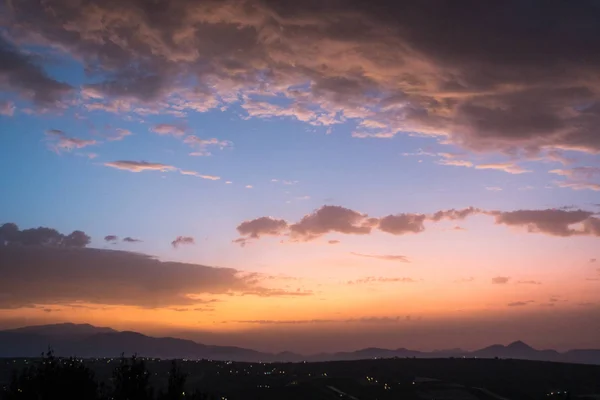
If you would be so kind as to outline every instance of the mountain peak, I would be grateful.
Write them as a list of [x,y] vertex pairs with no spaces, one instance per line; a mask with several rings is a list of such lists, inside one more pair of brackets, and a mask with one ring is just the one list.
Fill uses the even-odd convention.
[[522,341],[518,340],[520,341],[516,341],[511,343],[506,347],[515,350],[533,350],[533,348]]

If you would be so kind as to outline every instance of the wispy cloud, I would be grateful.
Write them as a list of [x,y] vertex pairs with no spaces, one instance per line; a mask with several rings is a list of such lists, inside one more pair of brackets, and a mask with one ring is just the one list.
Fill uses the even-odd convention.
[[414,279],[409,277],[366,277],[361,279],[351,280],[346,283],[350,285],[361,284],[384,283],[414,283],[418,281]]
[[520,174],[532,172],[531,170],[528,170],[514,163],[507,162],[509,163],[498,163],[480,164],[475,166],[475,169],[487,169],[503,171],[512,174]]
[[197,150],[189,154],[195,156],[209,156],[212,154],[209,150],[210,147],[214,147],[222,149],[233,146],[232,142],[225,140],[219,140],[215,138],[203,139],[193,135],[185,137],[184,142],[195,149]]
[[494,284],[507,284],[511,278],[509,277],[500,276],[492,278],[491,282]]
[[184,170],[180,169],[179,172],[184,175],[188,175],[193,176],[204,179],[211,180],[219,180],[222,179],[218,176],[208,175],[204,175],[199,173],[195,171],[188,170]]
[[55,129],[51,129],[46,131],[46,135],[50,142],[50,148],[59,153],[63,151],[71,151],[75,149],[80,149],[85,147],[95,145],[99,143],[95,140],[88,140],[71,137],[67,136],[63,131]]
[[518,307],[525,306],[535,302],[532,300],[528,300],[530,301],[520,301],[508,303],[507,306],[512,307]]
[[108,137],[109,142],[110,141],[118,141],[122,140],[126,137],[132,135],[132,132],[128,130],[119,128],[117,129],[116,129],[114,134]]
[[406,263],[410,263],[410,261],[406,256],[400,255],[379,255],[365,254],[353,252],[351,252],[352,255],[362,257],[371,258],[380,260],[391,261],[396,261]]
[[132,172],[155,171],[159,171],[163,172],[174,171],[178,169],[173,166],[169,165],[160,163],[155,163],[143,161],[130,161],[122,160],[120,161],[108,162],[103,165],[118,169]]
[[15,107],[13,102],[11,101],[0,101],[0,115],[9,116],[13,116],[15,111]]

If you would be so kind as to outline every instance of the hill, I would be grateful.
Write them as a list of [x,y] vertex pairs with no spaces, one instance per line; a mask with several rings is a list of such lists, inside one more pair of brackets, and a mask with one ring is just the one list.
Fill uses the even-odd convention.
[[576,349],[561,353],[555,350],[538,350],[520,341],[514,342],[506,346],[497,344],[470,352],[457,349],[443,351],[423,352],[402,348],[394,349],[368,348],[347,352],[325,353],[305,356],[290,352],[272,354],[239,347],[207,345],[188,340],[170,337],[152,337],[136,332],[125,331],[121,332],[109,328],[97,327],[87,324],[66,324],[32,326],[15,329],[0,331],[0,357],[35,357],[51,346],[59,356],[76,356],[86,358],[115,357],[123,353],[127,355],[136,354],[146,357],[159,358],[206,359],[257,362],[282,362],[352,360],[383,358],[499,358],[591,364],[600,364],[600,349]]

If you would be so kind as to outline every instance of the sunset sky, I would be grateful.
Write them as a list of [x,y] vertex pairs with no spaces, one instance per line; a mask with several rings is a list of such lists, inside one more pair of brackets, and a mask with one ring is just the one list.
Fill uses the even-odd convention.
[[0,328],[59,322],[76,322],[272,351],[316,352],[378,347],[426,350],[460,347],[467,349],[522,339],[533,346],[563,349],[600,347],[600,7],[594,1],[413,1],[287,1],[5,0],[0,7],[0,224],[15,223],[21,231],[44,226],[66,235],[78,229],[92,238],[86,248],[39,247],[0,237]]

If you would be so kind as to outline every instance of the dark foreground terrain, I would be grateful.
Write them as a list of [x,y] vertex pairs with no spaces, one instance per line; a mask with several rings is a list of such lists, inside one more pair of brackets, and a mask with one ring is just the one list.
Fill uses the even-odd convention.
[[[79,360],[57,359],[54,363],[72,368],[65,373],[73,373],[73,366],[88,368],[93,374],[93,381],[97,383],[98,398],[128,399],[132,400],[204,398],[229,399],[451,399],[471,400],[482,399],[492,400],[515,399],[600,399],[600,366],[506,359],[471,359],[467,358],[427,359],[406,358],[308,363],[251,363],[197,360],[178,360],[175,370],[172,361],[153,359],[122,359],[99,358]],[[0,386],[6,399],[36,399],[44,397],[26,396],[15,387],[15,380],[11,383],[11,371],[31,370],[32,366],[43,372],[48,359],[0,359]],[[123,393],[123,382],[133,382],[143,395],[135,395]],[[67,399],[72,397],[56,395],[57,399]],[[83,395],[75,398],[86,399]],[[122,392],[114,390],[118,386]]]

